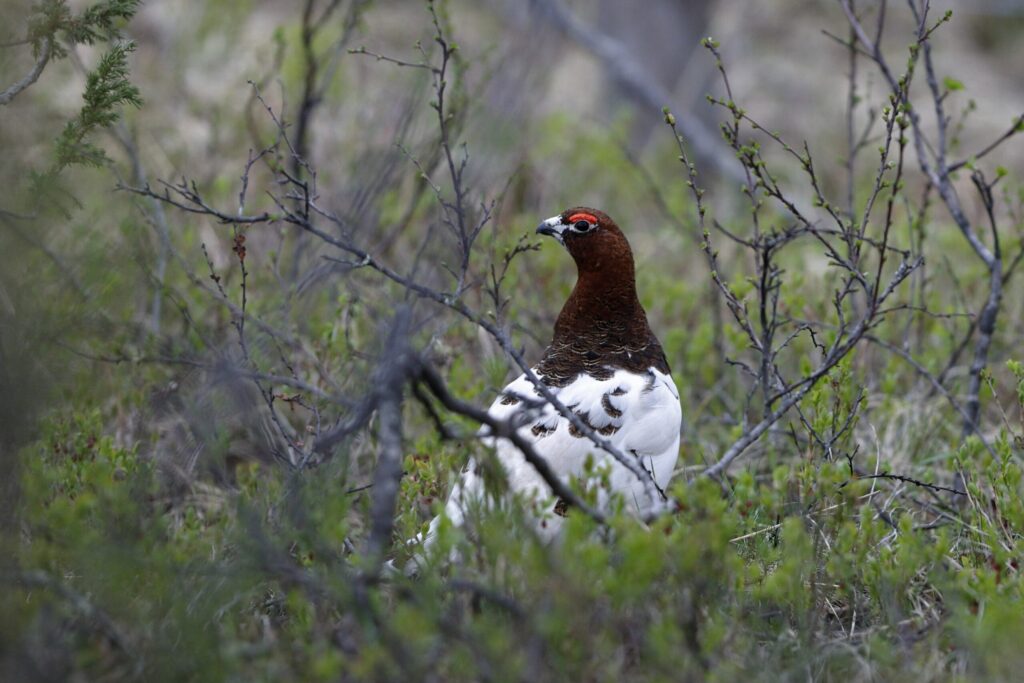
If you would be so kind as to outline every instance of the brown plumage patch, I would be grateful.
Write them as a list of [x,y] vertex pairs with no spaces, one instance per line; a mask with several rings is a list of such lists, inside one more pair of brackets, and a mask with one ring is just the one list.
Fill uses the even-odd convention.
[[555,432],[557,428],[555,427],[546,427],[540,423],[536,423],[531,427],[531,432],[535,437],[539,438],[543,438]]
[[556,503],[552,511],[557,515],[561,517],[567,517],[568,515],[570,505],[564,498],[559,498]]
[[[574,410],[575,415],[588,427],[593,430],[594,426],[589,422],[589,414],[577,411]],[[574,425],[575,424],[569,423],[569,431],[570,435],[576,438],[582,438],[585,434]],[[575,404],[569,408],[575,408]]]
[[[601,435],[609,436],[619,431],[620,427],[613,424],[609,424],[599,428],[592,423],[589,418],[589,413],[574,411],[576,415],[587,427]],[[569,429],[570,435],[576,438],[581,438],[585,436],[583,432],[570,422]]]
[[641,391],[642,394],[646,394],[654,389],[656,381],[656,377],[653,371],[648,370],[645,385]]
[[653,367],[669,375],[669,367],[661,345],[651,330],[636,293],[634,260],[628,241],[613,220],[602,212],[585,207],[574,207],[561,214],[566,221],[577,213],[592,214],[597,220],[597,227],[585,233],[564,232],[565,246],[576,263],[579,275],[576,285],[556,320],[553,339],[536,369],[547,384],[559,387],[567,385],[582,373],[601,379],[609,379],[617,368],[640,374]]
[[613,405],[610,400],[610,394],[607,393],[603,395],[601,402],[603,408],[608,416],[614,418],[622,417],[622,411]]

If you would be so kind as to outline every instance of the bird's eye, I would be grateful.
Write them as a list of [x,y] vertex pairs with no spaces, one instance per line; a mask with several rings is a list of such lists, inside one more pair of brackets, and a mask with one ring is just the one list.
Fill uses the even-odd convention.
[[584,220],[580,220],[574,223],[574,229],[580,232],[585,232],[591,228],[590,223]]

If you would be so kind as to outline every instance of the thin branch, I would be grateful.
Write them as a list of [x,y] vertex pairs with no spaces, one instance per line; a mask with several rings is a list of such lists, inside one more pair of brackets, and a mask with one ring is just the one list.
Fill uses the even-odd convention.
[[488,427],[487,436],[507,439],[518,449],[551,489],[554,495],[563,499],[601,524],[607,520],[602,512],[590,506],[555,474],[547,460],[536,452],[531,442],[519,433],[519,425],[513,420],[499,420],[486,411],[462,401],[451,394],[436,371],[424,362],[419,365],[419,377],[445,408]]
[[[918,374],[929,382],[935,392],[943,396],[964,420],[973,420],[967,411],[943,385],[940,380],[903,349],[870,334],[864,336],[867,340],[897,356],[909,364]],[[978,438],[989,453],[995,458],[996,454],[992,446],[982,434],[978,433]]]
[[412,362],[412,357],[406,346],[411,315],[406,308],[397,310],[390,329],[384,352],[386,362],[375,383],[379,388],[378,431],[379,454],[374,472],[370,514],[370,530],[366,544],[366,554],[371,564],[372,574],[380,574],[394,529],[395,512],[403,470],[402,396],[404,384]]
[[884,471],[873,474],[863,474],[857,473],[856,478],[869,480],[878,479],[884,479],[908,483],[920,487],[935,491],[939,491],[963,496],[968,495],[963,491],[941,485],[926,482],[904,475],[900,475]]
[[971,163],[983,158],[996,149],[1009,139],[1024,130],[1024,114],[1020,114],[1012,123],[1009,129],[991,143],[978,152],[964,160],[954,163],[949,166],[949,171],[952,172],[956,171]]
[[[873,312],[869,315],[865,315],[851,331],[843,344],[835,345],[816,370],[773,398],[781,401],[780,405],[760,422],[746,432],[730,446],[718,461],[704,471],[705,475],[715,477],[723,474],[730,464],[795,405],[854,348],[875,322]],[[923,261],[902,262],[892,277],[880,300],[883,301]]]
[[120,628],[106,612],[99,608],[86,596],[70,587],[66,581],[62,581],[41,570],[19,572],[13,575],[0,576],[3,580],[18,584],[26,588],[38,588],[50,591],[71,605],[81,616],[94,624],[97,630],[107,641],[128,658],[136,675],[142,674],[142,662],[138,658],[134,649]]
[[36,60],[28,74],[20,80],[1,92],[0,93],[0,105],[7,105],[18,95],[37,81],[48,62],[51,56],[51,38],[45,37],[41,39],[38,53]]

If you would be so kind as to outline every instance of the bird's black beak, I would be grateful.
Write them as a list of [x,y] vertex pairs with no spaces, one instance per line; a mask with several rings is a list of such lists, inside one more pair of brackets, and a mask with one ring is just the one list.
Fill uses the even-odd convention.
[[556,216],[546,220],[539,225],[536,230],[536,234],[547,235],[553,237],[560,243],[564,245],[563,233],[566,227],[562,221],[561,216]]
[[558,237],[560,235],[559,231],[543,222],[541,225],[537,227],[536,232],[539,234]]

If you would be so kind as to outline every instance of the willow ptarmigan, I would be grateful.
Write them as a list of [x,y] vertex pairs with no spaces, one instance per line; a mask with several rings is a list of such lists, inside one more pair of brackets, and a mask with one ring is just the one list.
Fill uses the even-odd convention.
[[[577,206],[543,222],[536,232],[552,237],[565,247],[577,265],[578,281],[556,320],[553,340],[533,371],[564,405],[626,456],[636,457],[661,489],[667,484],[677,459],[681,424],[681,405],[663,349],[651,329],[636,293],[634,258],[628,242],[616,223],[602,211]],[[520,413],[530,418],[519,430],[562,480],[585,479],[585,464],[592,455],[596,473],[607,465],[609,490],[623,494],[626,504],[641,515],[651,504],[640,480],[610,455],[600,450],[550,404],[543,404],[539,393],[524,373],[504,388],[487,412],[505,421]],[[566,502],[554,499],[550,489],[517,448],[503,438],[493,444],[498,462],[503,466],[511,492],[521,494],[537,505],[537,530],[544,539],[556,536],[566,511]],[[462,524],[467,510],[484,496],[483,480],[478,465],[471,461],[454,487],[444,512],[456,527]],[[433,520],[425,540],[429,546],[440,518]]]

